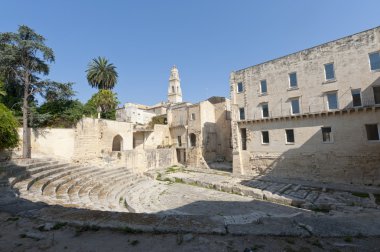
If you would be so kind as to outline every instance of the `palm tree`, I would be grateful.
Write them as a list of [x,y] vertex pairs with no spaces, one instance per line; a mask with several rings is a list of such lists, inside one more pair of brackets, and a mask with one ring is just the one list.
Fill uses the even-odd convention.
[[117,81],[118,75],[116,71],[116,67],[111,63],[109,63],[107,59],[103,57],[99,57],[95,59],[94,59],[89,63],[88,68],[86,71],[87,73],[87,79],[90,85],[99,89],[109,90],[113,89]]

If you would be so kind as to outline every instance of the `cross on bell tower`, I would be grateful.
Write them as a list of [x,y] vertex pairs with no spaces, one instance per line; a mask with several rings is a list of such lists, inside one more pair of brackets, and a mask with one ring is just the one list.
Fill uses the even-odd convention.
[[174,65],[171,70],[170,78],[169,79],[168,98],[168,102],[171,103],[178,103],[182,102],[182,93],[180,85],[180,80],[178,70],[176,66]]

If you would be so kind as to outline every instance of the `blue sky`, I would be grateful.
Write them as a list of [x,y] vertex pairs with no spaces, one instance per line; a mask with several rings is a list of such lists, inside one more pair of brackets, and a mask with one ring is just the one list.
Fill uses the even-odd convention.
[[99,56],[104,56],[117,66],[119,80],[115,89],[121,102],[136,102],[150,105],[166,99],[170,68],[175,64],[179,69],[184,100],[191,102],[197,102],[214,95],[229,96],[229,75],[231,71],[241,69],[265,61],[380,25],[380,1],[328,0],[309,1],[299,0],[256,1],[252,0],[137,0],[133,1],[121,0],[67,0],[63,1],[41,0],[14,0],[1,2],[0,32],[17,30],[18,25],[26,24],[47,38],[46,44],[55,50],[56,62],[52,64],[49,79],[65,82],[74,82],[78,100],[86,102],[97,90],[90,87],[86,80],[85,71],[90,60]]

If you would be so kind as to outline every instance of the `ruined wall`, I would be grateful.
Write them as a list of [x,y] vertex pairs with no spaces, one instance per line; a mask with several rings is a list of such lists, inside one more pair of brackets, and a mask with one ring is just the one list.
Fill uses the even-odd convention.
[[215,120],[216,142],[217,146],[216,150],[218,158],[222,158],[226,161],[232,161],[232,154],[231,131],[231,118],[230,100],[226,99],[225,102],[222,102],[214,104],[215,112]]
[[170,135],[169,126],[167,125],[156,124],[155,126],[154,124],[154,128],[153,132],[148,132],[144,134],[146,134],[144,146],[144,149],[154,149],[160,147],[169,146],[170,144]]
[[[132,170],[133,172],[142,173],[150,169],[163,168],[171,166],[177,164],[175,149],[163,149],[141,150],[132,150],[121,152],[120,158],[127,168]],[[116,155],[118,154],[113,154]]]
[[88,118],[83,118],[77,125],[75,131],[74,160],[79,161],[90,160],[96,158],[101,157],[103,152],[108,152],[112,151],[112,143],[115,136],[119,135],[123,138],[122,150],[131,150],[133,147],[133,128],[131,123],[113,121],[109,120]]

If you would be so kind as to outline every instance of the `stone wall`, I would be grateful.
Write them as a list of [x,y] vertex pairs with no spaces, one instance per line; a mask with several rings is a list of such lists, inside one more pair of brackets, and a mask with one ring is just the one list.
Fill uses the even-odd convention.
[[[74,157],[75,135],[75,129],[44,128],[37,129],[31,130],[31,145],[32,157],[41,155],[58,158],[70,160]],[[23,131],[21,127],[18,131],[21,140],[23,136]],[[22,140],[20,146],[16,152],[19,152],[22,148]]]
[[[360,110],[333,115],[325,114],[317,115],[302,119],[287,119],[246,124],[240,122],[239,127],[247,129],[247,150],[241,150],[241,160],[236,159],[235,173],[249,175],[260,175],[266,177],[276,177],[313,180],[325,182],[331,182],[380,185],[380,141],[368,141],[364,124],[371,124],[376,123],[380,126],[380,109],[364,108]],[[321,129],[324,125],[332,128],[332,142],[323,142]],[[285,138],[285,129],[294,129],[295,144],[287,144]],[[262,144],[261,130],[269,130],[270,144]]]
[[83,118],[77,125],[75,132],[74,161],[80,161],[90,160],[102,156],[102,153],[112,151],[112,146],[114,138],[118,135],[122,137],[122,150],[129,150],[133,149],[133,126],[131,123],[114,121],[101,119]]
[[[171,166],[177,164],[176,154],[174,147],[169,149],[162,149],[140,150],[142,149],[136,150],[132,150],[120,152],[121,158],[120,157],[121,162],[125,164],[127,168],[132,170],[133,172],[142,173],[150,169],[163,168]],[[114,156],[120,153],[113,153]]]

